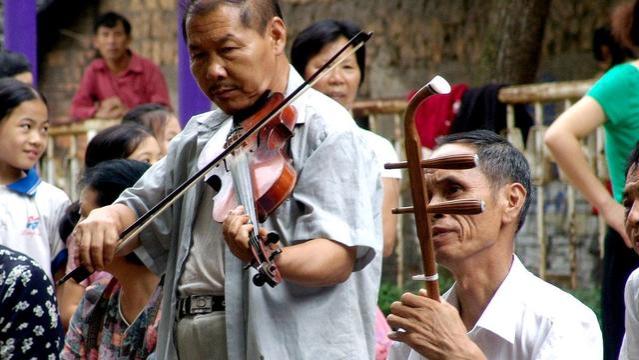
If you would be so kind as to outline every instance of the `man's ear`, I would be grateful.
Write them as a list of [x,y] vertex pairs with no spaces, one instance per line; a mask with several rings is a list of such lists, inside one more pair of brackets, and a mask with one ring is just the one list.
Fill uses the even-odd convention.
[[286,44],[287,36],[287,30],[286,26],[284,22],[281,18],[277,17],[273,17],[268,24],[266,31],[269,39],[273,47],[274,51],[276,55],[280,55],[284,53]]
[[527,192],[524,186],[519,183],[511,183],[504,186],[503,191],[504,198],[503,198],[505,206],[502,217],[502,222],[506,224],[514,222],[516,227],[518,221],[527,196]]

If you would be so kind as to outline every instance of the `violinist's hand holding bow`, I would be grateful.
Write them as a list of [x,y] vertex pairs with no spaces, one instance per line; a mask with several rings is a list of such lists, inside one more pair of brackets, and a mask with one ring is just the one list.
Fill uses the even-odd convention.
[[437,302],[427,297],[426,290],[421,289],[419,295],[404,292],[399,301],[391,303],[391,313],[387,318],[389,325],[395,329],[399,328],[404,329],[389,333],[388,337],[392,340],[405,343],[420,354],[432,360],[439,359],[485,359],[484,355],[477,345],[468,337],[466,328],[456,308],[445,301]]
[[[243,206],[239,206],[230,211],[223,223],[223,232],[224,238],[231,252],[239,259],[246,263],[251,263],[253,257],[249,245],[249,233],[255,229],[253,225],[249,223],[249,217],[245,212]],[[266,228],[259,228],[259,238],[265,238],[267,234]]]
[[113,259],[118,241],[120,240],[119,234],[127,227],[135,221],[137,217],[133,210],[122,204],[115,204],[92,210],[86,218],[79,222],[74,231],[74,236],[80,250],[80,263],[90,271],[102,271]]

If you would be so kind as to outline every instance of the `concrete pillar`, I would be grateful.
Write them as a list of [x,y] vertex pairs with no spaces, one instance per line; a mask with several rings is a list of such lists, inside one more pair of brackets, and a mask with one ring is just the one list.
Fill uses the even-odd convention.
[[187,0],[179,0],[178,9],[179,9],[177,38],[178,42],[178,116],[183,126],[193,115],[211,110],[211,102],[201,91],[194,79],[190,71],[188,49],[186,45],[185,40],[182,35],[182,21]]
[[37,54],[37,13],[36,0],[4,0],[4,26],[5,48],[13,51],[22,53],[28,58],[32,65],[34,80],[34,84],[37,84],[38,65]]

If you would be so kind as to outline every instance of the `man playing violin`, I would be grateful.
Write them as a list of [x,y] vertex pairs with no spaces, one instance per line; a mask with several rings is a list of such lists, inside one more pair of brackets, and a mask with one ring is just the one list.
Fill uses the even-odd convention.
[[502,137],[485,130],[447,135],[432,154],[433,158],[449,155],[478,154],[479,166],[468,170],[428,170],[427,185],[431,205],[455,199],[475,199],[484,201],[484,211],[478,215],[459,215],[431,214],[433,244],[437,262],[452,272],[455,282],[439,303],[426,297],[424,289],[420,295],[405,292],[400,300],[392,304],[388,322],[396,330],[388,336],[397,342],[392,346],[390,359],[508,359],[512,360],[535,359],[602,359],[602,339],[597,319],[592,311],[570,295],[536,277],[525,268],[514,253],[515,235],[523,225],[530,200],[530,169],[524,156]]
[[[242,269],[251,261],[248,234],[253,229],[241,207],[231,211],[222,225],[211,220],[215,190],[200,183],[140,233],[137,253],[154,272],[165,275],[163,306],[156,353],[159,358],[270,359],[366,359],[374,357],[375,342],[373,332],[374,312],[380,275],[359,272],[383,249],[379,215],[382,193],[374,153],[360,136],[348,112],[337,103],[311,89],[293,103],[298,113],[293,135],[287,148],[298,177],[292,194],[265,222],[259,232],[274,231],[280,235],[282,251],[274,260],[283,278],[283,282],[273,288],[253,286],[250,279],[254,270]],[[112,258],[121,232],[207,162],[204,149],[224,145],[225,136],[214,136],[231,130],[235,116],[254,106],[267,90],[289,94],[303,81],[289,64],[285,54],[287,30],[276,0],[194,0],[187,6],[183,30],[189,50],[192,72],[202,90],[217,106],[216,110],[193,117],[182,132],[171,143],[167,156],[152,167],[134,187],[124,192],[114,205],[94,210],[75,230],[80,243],[82,263],[90,270],[101,270]]]

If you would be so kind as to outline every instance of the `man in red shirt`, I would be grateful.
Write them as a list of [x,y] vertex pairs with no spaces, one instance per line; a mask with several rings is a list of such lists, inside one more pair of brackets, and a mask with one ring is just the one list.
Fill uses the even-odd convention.
[[122,117],[128,109],[141,104],[150,103],[158,103],[170,107],[170,101],[165,79],[157,66],[149,60],[134,53],[129,49],[131,38],[131,26],[127,19],[121,15],[113,12],[109,12],[100,16],[95,22],[93,44],[100,56],[92,61],[86,70],[71,105],[71,115],[76,119],[98,118],[111,119]]

